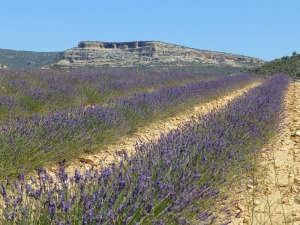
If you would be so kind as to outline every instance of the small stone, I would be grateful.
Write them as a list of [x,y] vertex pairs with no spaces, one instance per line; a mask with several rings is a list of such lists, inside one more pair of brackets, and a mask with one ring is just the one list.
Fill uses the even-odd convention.
[[300,204],[300,196],[297,196],[294,198],[294,202],[298,204]]
[[291,178],[294,177],[294,174],[291,173],[287,176]]
[[248,216],[245,216],[243,219],[243,223],[248,223],[250,219]]
[[254,200],[254,205],[256,205],[256,206],[260,204],[260,201],[257,199]]
[[94,166],[98,165],[91,159],[85,158],[78,158],[78,160],[82,163],[89,164]]
[[51,167],[50,166],[49,171],[54,172],[57,170],[55,167]]
[[267,187],[266,186],[265,191],[271,191],[273,190],[269,187]]
[[248,184],[247,187],[249,189],[253,189],[255,187],[252,185]]
[[264,153],[262,153],[261,156],[262,158],[266,158],[268,156]]
[[292,192],[297,193],[299,192],[298,189],[293,187],[292,190]]
[[297,185],[300,185],[300,178],[299,177],[295,177],[294,179],[294,183]]
[[300,221],[300,215],[296,215],[298,216],[294,216],[293,221],[293,222]]
[[300,130],[297,130],[295,131],[290,135],[293,137],[300,137]]
[[243,212],[245,211],[245,207],[241,204],[239,202],[236,206],[237,209]]
[[241,216],[241,210],[236,210],[235,215],[236,218],[240,218]]
[[278,183],[278,187],[284,188],[282,187],[287,187],[289,185],[286,183]]

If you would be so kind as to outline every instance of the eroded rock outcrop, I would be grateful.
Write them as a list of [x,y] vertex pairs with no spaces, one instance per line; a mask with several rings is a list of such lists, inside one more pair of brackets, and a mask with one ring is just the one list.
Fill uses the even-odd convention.
[[117,42],[82,41],[78,45],[78,47],[70,49],[64,52],[62,59],[55,65],[70,67],[103,67],[107,66],[112,67],[130,67],[139,65],[152,66],[183,66],[191,64],[202,64],[223,65],[227,65],[235,67],[250,67],[257,66],[263,63],[263,61],[259,59],[238,55],[189,48],[177,45],[152,41]]

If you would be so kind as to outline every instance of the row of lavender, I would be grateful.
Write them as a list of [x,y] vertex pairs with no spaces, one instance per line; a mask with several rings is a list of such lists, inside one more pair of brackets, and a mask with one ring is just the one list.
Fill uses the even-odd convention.
[[[39,170],[39,178],[26,183],[23,176],[17,181],[1,185],[0,189],[1,195],[2,223],[10,224],[127,224],[206,224],[211,222],[217,218],[211,216],[215,203],[225,198],[221,190],[225,188],[249,167],[253,159],[260,149],[277,130],[283,110],[283,103],[284,93],[289,83],[289,78],[284,75],[276,75],[244,96],[230,103],[225,109],[202,116],[179,129],[172,131],[155,142],[137,144],[135,156],[129,157],[124,153],[119,152],[121,162],[108,168],[91,169],[81,174],[76,170],[73,177],[68,177],[62,165],[54,180],[45,170]],[[224,207],[221,211],[226,212]]]
[[95,105],[87,108],[83,107],[74,107],[70,109],[58,111],[54,111],[46,116],[36,115],[29,117],[16,117],[14,121],[9,121],[0,125],[0,178],[23,171],[29,171],[50,162],[55,162],[74,157],[83,152],[97,150],[102,146],[114,141],[119,137],[134,132],[137,128],[160,118],[168,116],[173,113],[197,102],[206,101],[223,95],[235,89],[246,85],[260,78],[253,75],[242,75],[238,76],[226,77],[216,80],[204,82],[200,82],[179,86],[162,88],[156,91],[138,94],[128,98],[123,98],[110,100],[108,105]]
[[55,70],[21,69],[15,70],[0,70],[0,119],[13,114],[22,115],[26,114],[31,115],[35,113],[44,113],[52,109],[66,109],[70,107],[85,104],[105,103],[109,98],[128,95],[128,96],[134,93],[146,91],[154,87],[159,88],[169,85],[175,85],[203,80],[211,80],[220,78],[220,76],[211,74],[177,72],[157,71],[149,71],[145,70],[141,71],[132,70],[114,70],[110,71],[101,69],[69,70]]

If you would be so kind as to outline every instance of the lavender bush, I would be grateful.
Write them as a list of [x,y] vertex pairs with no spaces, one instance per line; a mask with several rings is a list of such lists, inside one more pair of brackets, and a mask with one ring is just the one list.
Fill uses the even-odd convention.
[[30,115],[37,113],[44,114],[53,109],[67,109],[74,106],[78,106],[88,104],[102,104],[111,98],[115,98],[121,96],[129,96],[133,94],[152,90],[153,88],[158,89],[165,86],[171,86],[200,81],[219,79],[222,76],[210,74],[174,72],[161,71],[163,72],[145,70],[141,71],[129,70],[110,70],[92,69],[60,70],[23,69],[12,69],[10,70],[0,70],[0,120],[9,116],[15,115],[19,116]]
[[31,178],[29,182],[25,182],[23,174],[14,182],[8,180],[0,186],[2,218],[2,223],[11,224],[144,224],[208,224],[216,219],[212,214],[215,202],[226,196],[221,196],[221,190],[226,188],[233,180],[233,174],[239,175],[248,167],[260,149],[277,130],[283,110],[283,101],[284,93],[289,83],[289,78],[284,75],[276,75],[244,96],[228,104],[226,108],[201,117],[187,124],[181,129],[172,130],[169,134],[161,136],[157,142],[143,143],[136,144],[136,153],[130,158],[125,152],[117,152],[122,161],[107,168],[93,168],[81,174],[77,169],[72,177],[68,176],[62,164],[54,179],[44,170],[40,168],[38,178]]
[[117,138],[134,131],[139,127],[160,118],[166,117],[173,113],[196,103],[207,101],[227,93],[239,87],[241,87],[259,78],[253,75],[241,75],[237,76],[225,77],[214,81],[200,82],[173,87],[167,87],[151,92],[136,94],[133,97],[110,100],[106,106],[100,105],[96,105],[86,108],[82,107],[75,107],[65,110],[61,110],[53,111],[45,116],[37,114],[30,117],[17,117],[13,120],[11,119],[0,126],[0,153],[1,157],[0,166],[0,178],[23,171],[28,171],[50,162],[56,162],[76,156],[82,152],[87,151],[91,152],[98,149],[102,146],[116,140]]

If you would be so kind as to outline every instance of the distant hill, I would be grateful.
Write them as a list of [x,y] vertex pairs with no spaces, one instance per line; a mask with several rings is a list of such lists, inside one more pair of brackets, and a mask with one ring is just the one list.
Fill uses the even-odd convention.
[[300,54],[296,54],[292,56],[286,56],[279,59],[276,59],[272,61],[268,62],[257,68],[251,69],[250,72],[253,73],[260,74],[266,77],[270,77],[274,74],[282,73],[290,75],[293,79],[300,79]]
[[264,61],[256,58],[234,54],[190,48],[182,46],[155,41],[112,42],[82,41],[74,48],[69,49],[63,52],[44,52],[22,51],[0,49],[0,63],[8,68],[38,68],[42,67],[47,68],[87,68],[100,67],[104,68],[113,67],[119,68],[126,67],[136,67],[141,69],[145,68],[174,70],[195,71],[200,71],[214,73],[222,73],[226,74],[241,73],[247,71],[247,69],[257,67],[262,65]]
[[244,68],[249,68],[256,67],[263,64],[265,61],[255,58],[234,54],[188,48],[183,46],[155,41],[114,42],[83,41],[78,44],[78,47],[77,47],[66,50],[62,55],[62,59],[53,66],[74,68],[83,67],[149,67],[172,68],[176,67],[205,68],[217,68],[221,69],[230,68],[234,68],[233,71],[237,71]]
[[0,49],[0,64],[7,66],[9,68],[34,68],[41,67],[52,64],[60,60],[62,53],[60,52],[42,52],[24,51],[10,50],[4,49]]

